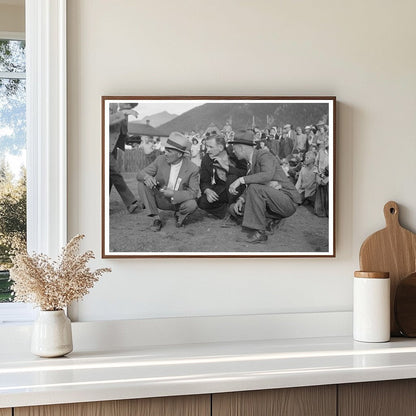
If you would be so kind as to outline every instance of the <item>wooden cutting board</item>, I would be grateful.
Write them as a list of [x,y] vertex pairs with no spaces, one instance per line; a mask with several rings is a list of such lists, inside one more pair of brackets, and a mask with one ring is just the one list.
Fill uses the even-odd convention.
[[400,331],[394,319],[394,302],[397,287],[401,279],[416,271],[416,235],[402,227],[399,222],[399,208],[397,203],[393,201],[388,201],[384,207],[384,214],[386,222],[386,228],[376,232],[368,237],[363,243],[361,247],[359,256],[360,268],[363,271],[378,271],[390,273],[391,287],[391,335],[396,336],[400,335]]

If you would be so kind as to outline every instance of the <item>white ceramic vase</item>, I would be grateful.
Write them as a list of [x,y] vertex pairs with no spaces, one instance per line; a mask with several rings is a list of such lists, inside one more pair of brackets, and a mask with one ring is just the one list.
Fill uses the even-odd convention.
[[36,355],[49,358],[54,357],[59,357],[69,353],[73,350],[71,322],[62,309],[57,311],[40,311],[38,319],[34,322],[31,347],[31,352]]

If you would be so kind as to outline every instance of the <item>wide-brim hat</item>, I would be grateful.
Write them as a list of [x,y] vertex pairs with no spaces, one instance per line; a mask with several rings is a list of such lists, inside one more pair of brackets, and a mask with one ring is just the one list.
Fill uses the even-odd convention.
[[187,151],[187,147],[190,143],[188,139],[182,134],[178,132],[172,132],[169,136],[165,145],[165,148],[167,148],[179,151],[179,152],[184,153]]
[[236,132],[234,138],[227,143],[230,144],[241,144],[250,146],[254,146],[255,145],[254,140],[254,132],[251,130],[243,130]]

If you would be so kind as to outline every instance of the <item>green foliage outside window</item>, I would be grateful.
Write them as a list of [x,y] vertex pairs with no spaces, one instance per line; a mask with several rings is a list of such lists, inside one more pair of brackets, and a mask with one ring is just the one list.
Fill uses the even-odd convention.
[[26,144],[26,99],[25,60],[25,42],[18,40],[0,40],[0,71],[3,75],[0,79],[0,302],[8,302],[12,300],[8,270],[11,266],[11,257],[14,248],[18,245],[25,244],[26,238],[26,172],[24,167],[20,167],[20,173],[16,172],[19,168],[19,164],[11,169],[10,163],[17,165],[17,160],[21,160]]
[[23,168],[19,181],[14,181],[13,176],[10,171],[6,162],[2,161],[0,164],[0,302],[9,302],[12,298],[12,294],[10,290],[10,284],[8,270],[11,266],[11,257],[14,248],[25,244],[26,238],[26,175]]

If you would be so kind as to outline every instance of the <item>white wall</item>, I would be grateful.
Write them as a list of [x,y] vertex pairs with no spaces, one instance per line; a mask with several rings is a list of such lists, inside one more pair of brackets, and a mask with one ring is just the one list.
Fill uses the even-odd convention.
[[104,277],[72,313],[80,321],[112,319],[233,314],[278,313],[352,310],[352,272],[358,268],[358,251],[364,238],[384,225],[383,206],[389,199],[400,203],[402,224],[416,231],[415,155],[416,71],[416,2],[412,0],[353,0],[349,1],[319,0],[274,1],[220,0],[133,1],[71,0],[68,4],[68,45],[69,237],[79,232],[86,233],[84,248],[93,249],[99,259],[101,251],[101,119],[100,96],[105,95],[336,95],[338,100],[337,131],[336,259],[136,259],[98,260],[94,265],[112,266],[113,273]]

